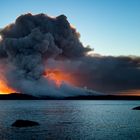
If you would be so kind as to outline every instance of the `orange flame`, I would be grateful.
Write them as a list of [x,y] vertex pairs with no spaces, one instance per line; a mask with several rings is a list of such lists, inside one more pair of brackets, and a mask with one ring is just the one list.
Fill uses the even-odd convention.
[[59,87],[61,86],[63,82],[66,82],[70,84],[74,84],[74,80],[72,76],[69,74],[57,69],[51,70],[53,69],[49,69],[45,71],[45,77],[55,82],[56,86]]
[[4,80],[0,80],[0,94],[6,94],[15,93],[16,91],[10,87],[8,87],[8,86]]

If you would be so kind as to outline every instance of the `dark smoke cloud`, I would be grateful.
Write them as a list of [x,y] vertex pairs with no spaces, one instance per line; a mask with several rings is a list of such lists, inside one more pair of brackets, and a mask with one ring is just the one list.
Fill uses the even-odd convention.
[[61,69],[66,72],[71,73],[71,75],[76,78],[78,82],[75,84],[78,86],[84,87],[85,86],[92,89],[97,89],[95,90],[110,93],[123,91],[132,90],[139,90],[140,88],[140,57],[136,57],[122,56],[118,57],[108,56],[85,56],[81,58],[81,57],[74,61],[66,60],[62,62],[62,61],[49,60],[46,65],[51,68],[57,68]]
[[59,97],[60,91],[62,96],[68,96],[82,93],[83,95],[85,91],[80,88],[75,87],[64,83],[59,90],[53,86],[53,81],[50,86],[48,80],[43,77],[44,70],[52,68],[59,69],[64,72],[68,73],[76,79],[76,86],[92,88],[93,89],[105,92],[112,92],[124,90],[140,89],[140,57],[124,57],[102,56],[90,56],[86,54],[92,50],[88,47],[84,47],[79,40],[80,35],[70,24],[67,20],[66,16],[62,15],[55,18],[52,18],[44,14],[33,15],[31,14],[22,15],[16,19],[15,23],[9,25],[0,31],[2,38],[0,42],[0,60],[6,59],[9,66],[8,71],[4,74],[10,86],[21,92],[28,93],[43,94],[58,95]]
[[[118,57],[106,56],[103,56],[99,57],[87,57],[83,58],[82,62],[79,68],[80,69],[82,69],[82,71],[76,73],[78,74],[76,74],[80,79],[81,77],[80,81],[83,81],[82,85],[84,85],[87,83],[88,86],[97,90],[106,92],[110,91],[111,92],[115,92],[123,90],[125,90],[140,89],[140,57],[126,57],[122,56]],[[79,73],[79,77],[78,75]]]
[[[3,38],[11,38],[10,42],[9,40],[6,42],[11,43],[13,41],[16,43],[24,43],[23,45],[27,47],[28,48],[30,44],[30,50],[35,43],[43,45],[37,47],[41,47],[46,45],[49,50],[47,50],[48,54],[45,55],[50,55],[50,53],[57,53],[57,51],[53,50],[54,48],[59,50],[62,54],[62,56],[67,58],[83,56],[86,52],[90,50],[89,48],[84,48],[82,44],[79,41],[79,35],[74,28],[72,28],[67,20],[66,16],[62,15],[59,16],[55,18],[52,18],[44,14],[34,15],[30,14],[26,14],[21,16],[16,19],[15,24],[11,24],[1,31]],[[13,39],[21,39],[19,40],[11,40]],[[43,51],[42,48],[41,51]]]
[[64,84],[59,89],[54,86],[53,81],[50,85],[48,79],[44,78],[43,74],[47,67],[44,67],[44,62],[46,62],[48,58],[57,59],[74,59],[84,56],[86,52],[90,50],[89,48],[84,48],[82,44],[80,43],[79,39],[79,35],[74,28],[72,28],[67,20],[66,16],[62,15],[55,18],[52,18],[44,14],[34,15],[30,14],[26,14],[21,16],[16,19],[15,23],[9,25],[0,31],[2,38],[0,45],[0,58],[3,59],[5,58],[11,67],[6,71],[5,76],[8,82],[8,85],[19,91],[24,93],[47,94],[58,96],[61,91],[61,96],[67,96],[68,93],[73,96],[73,92],[77,93],[77,94],[85,92],[85,91],[79,88],[73,87],[70,85]]

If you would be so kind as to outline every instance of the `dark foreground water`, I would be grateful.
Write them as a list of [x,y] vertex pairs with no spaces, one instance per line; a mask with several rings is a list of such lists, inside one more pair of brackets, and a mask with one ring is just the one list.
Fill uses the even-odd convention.
[[[63,139],[70,140],[140,140],[140,111],[136,110],[130,110],[134,107],[140,105],[140,101],[50,101],[44,100],[46,101],[0,101],[0,140],[60,140],[65,140]],[[25,128],[14,128],[10,125],[17,119],[27,119],[39,122],[40,126],[31,127]]]

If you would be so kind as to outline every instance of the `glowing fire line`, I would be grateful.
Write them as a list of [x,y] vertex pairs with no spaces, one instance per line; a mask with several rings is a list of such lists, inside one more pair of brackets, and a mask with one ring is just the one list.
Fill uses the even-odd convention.
[[45,77],[55,82],[56,86],[59,87],[61,86],[63,82],[68,82],[66,83],[73,84],[74,82],[74,80],[70,74],[69,76],[69,74],[56,69],[52,70],[53,69],[49,69],[45,71]]
[[15,93],[16,91],[10,87],[9,88],[5,81],[1,80],[0,81],[0,94],[6,94]]

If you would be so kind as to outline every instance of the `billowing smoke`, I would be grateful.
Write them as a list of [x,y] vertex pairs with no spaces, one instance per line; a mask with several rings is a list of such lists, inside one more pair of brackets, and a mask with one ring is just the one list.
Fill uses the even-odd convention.
[[74,28],[72,28],[64,15],[59,16],[55,18],[52,18],[48,16],[43,14],[35,15],[29,14],[18,17],[15,23],[10,25],[3,29],[0,33],[2,37],[0,44],[0,56],[1,60],[3,59],[7,59],[7,63],[8,67],[7,66],[5,74],[7,85],[19,91],[24,93],[39,94],[44,94],[54,96],[62,96],[60,95],[67,96],[70,92],[70,95],[77,94],[81,93],[86,91],[79,88],[74,87],[74,86],[63,83],[63,86],[59,87],[55,87],[53,81],[50,80],[44,77],[44,73],[48,67],[44,65],[49,58],[56,60],[61,59],[61,60],[68,59],[76,59],[77,57],[81,57],[85,55],[85,54],[89,49],[83,47],[79,40],[79,35]]
[[[41,95],[43,94],[53,96],[72,96],[86,93],[85,90],[81,88],[85,87],[105,92],[112,92],[116,91],[125,90],[140,89],[140,57],[128,57],[96,56],[92,56],[86,55],[92,50],[88,47],[84,47],[79,39],[80,35],[70,24],[67,20],[66,16],[62,15],[55,18],[52,18],[44,14],[33,15],[31,14],[25,14],[27,15],[22,15],[16,19],[15,23],[9,25],[0,31],[2,38],[0,42],[0,61],[4,69],[3,74],[6,80],[7,85],[11,87],[17,91],[24,93],[37,94]],[[48,77],[46,73],[48,71],[55,71],[58,75],[58,77],[64,80],[60,87],[56,87],[54,81]]]

